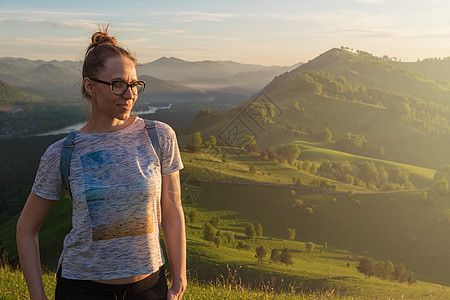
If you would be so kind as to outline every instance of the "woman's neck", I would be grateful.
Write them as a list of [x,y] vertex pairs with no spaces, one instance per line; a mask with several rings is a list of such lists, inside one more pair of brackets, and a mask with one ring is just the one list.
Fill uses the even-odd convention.
[[114,119],[112,120],[101,120],[97,118],[93,118],[91,117],[86,125],[82,127],[79,131],[85,133],[106,133],[118,131],[127,127],[133,123],[136,117],[129,117],[125,120]]

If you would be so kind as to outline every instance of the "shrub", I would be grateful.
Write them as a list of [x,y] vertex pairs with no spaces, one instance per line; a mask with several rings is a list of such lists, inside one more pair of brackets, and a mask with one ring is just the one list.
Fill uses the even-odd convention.
[[315,244],[314,246],[314,243],[310,242],[307,242],[305,245],[305,247],[308,253],[312,252],[314,248]]

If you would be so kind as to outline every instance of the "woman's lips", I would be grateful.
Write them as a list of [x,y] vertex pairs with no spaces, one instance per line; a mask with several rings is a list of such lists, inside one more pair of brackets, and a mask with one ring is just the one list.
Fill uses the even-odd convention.
[[118,106],[124,110],[131,110],[132,106],[131,104],[118,104]]

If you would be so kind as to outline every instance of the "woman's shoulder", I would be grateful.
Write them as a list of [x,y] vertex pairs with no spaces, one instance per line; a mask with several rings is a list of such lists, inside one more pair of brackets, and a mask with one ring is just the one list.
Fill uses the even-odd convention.
[[44,155],[45,156],[53,156],[61,153],[63,146],[63,141],[67,138],[65,137],[58,140],[56,141],[49,146],[48,147],[45,152]]
[[156,120],[143,119],[143,123],[144,121],[148,126],[152,121],[156,126],[156,130],[158,134],[159,137],[175,137],[175,132],[171,126],[164,122]]
[[57,163],[60,161],[62,154],[62,150],[63,146],[62,144],[65,138],[60,139],[54,142],[49,146],[41,157],[41,161],[44,161],[51,164],[53,163]]

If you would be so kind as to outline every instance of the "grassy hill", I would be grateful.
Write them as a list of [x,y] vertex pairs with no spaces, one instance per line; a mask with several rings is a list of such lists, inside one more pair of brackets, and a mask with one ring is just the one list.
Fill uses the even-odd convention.
[[[310,130],[319,132],[325,128],[330,130],[335,141],[348,132],[365,136],[370,146],[383,146],[385,160],[435,169],[449,162],[450,158],[446,150],[450,147],[450,129],[448,122],[450,107],[448,101],[449,89],[431,80],[426,79],[426,75],[396,66],[379,58],[363,54],[357,54],[339,49],[333,49],[291,71],[277,77],[263,89],[263,93],[256,93],[244,104],[226,114],[218,116],[209,116],[193,122],[190,132],[201,131],[204,136],[214,135],[220,136],[224,129],[233,127],[233,121],[238,117],[243,124],[241,128],[256,137],[260,149],[273,147],[290,142],[294,138],[282,132],[288,128],[304,131]],[[255,121],[255,117],[250,115],[248,109],[256,103],[273,106],[275,111],[274,116],[267,122]],[[293,109],[294,104],[300,107],[301,111]],[[310,74],[323,79],[311,79]],[[336,92],[331,91],[336,88]]]

